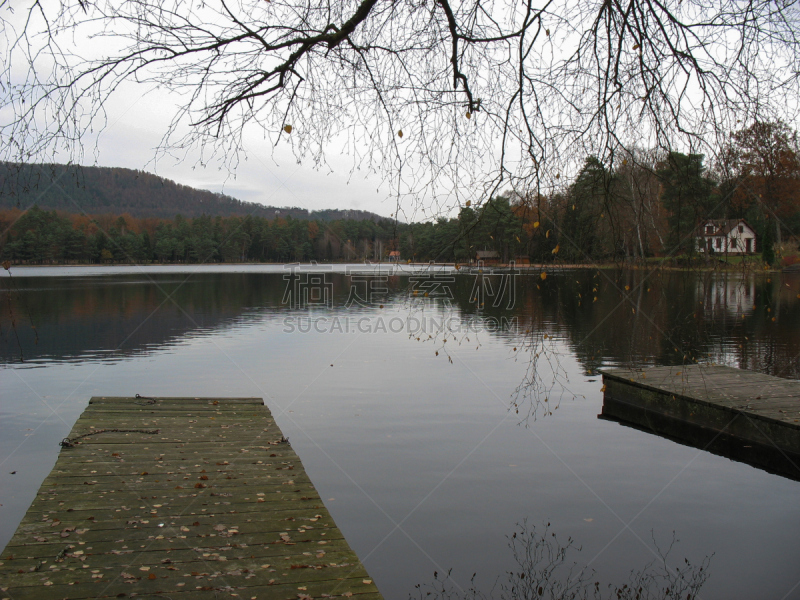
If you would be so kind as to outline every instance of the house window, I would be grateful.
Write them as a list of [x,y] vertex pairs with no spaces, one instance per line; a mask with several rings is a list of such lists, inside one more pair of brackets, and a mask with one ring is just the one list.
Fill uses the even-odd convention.
[[731,249],[736,250],[738,247],[738,242],[737,238],[732,238],[730,241],[730,243]]
[[714,230],[713,226],[711,225],[707,225],[706,228],[706,234],[709,235],[713,234]]
[[743,225],[740,224],[738,227],[738,231],[740,234],[743,233]]
[[717,249],[721,249],[721,242],[722,242],[721,238],[716,238],[716,247]]

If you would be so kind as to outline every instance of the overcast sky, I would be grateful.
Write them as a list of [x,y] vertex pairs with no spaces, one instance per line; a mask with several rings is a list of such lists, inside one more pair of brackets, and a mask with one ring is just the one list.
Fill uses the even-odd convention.
[[188,186],[224,193],[239,199],[274,206],[295,206],[312,210],[335,208],[368,210],[389,218],[396,210],[396,201],[377,175],[358,171],[350,174],[353,164],[352,158],[332,151],[328,156],[329,168],[314,169],[310,160],[300,165],[286,146],[273,149],[255,126],[249,130],[246,141],[248,160],[240,164],[234,176],[216,166],[204,168],[197,163],[198,153],[183,160],[163,158],[154,164],[155,149],[167,129],[172,113],[170,109],[175,100],[160,91],[146,93],[146,87],[130,83],[122,92],[111,97],[107,105],[108,125],[101,135],[96,151],[92,142],[87,145],[83,164],[146,170]]

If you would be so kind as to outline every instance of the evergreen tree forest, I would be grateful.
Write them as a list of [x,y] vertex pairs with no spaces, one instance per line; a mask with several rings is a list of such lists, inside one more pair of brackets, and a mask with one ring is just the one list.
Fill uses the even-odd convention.
[[796,246],[800,227],[800,152],[796,133],[783,123],[758,123],[731,136],[730,145],[710,168],[703,155],[638,151],[626,152],[611,167],[589,156],[573,181],[550,195],[522,196],[511,192],[490,199],[478,207],[464,206],[455,217],[410,224],[379,218],[365,220],[253,216],[216,216],[134,217],[127,213],[87,215],[58,210],[6,208],[0,211],[0,259],[14,263],[42,264],[63,263],[185,263],[386,261],[394,251],[402,261],[470,263],[479,251],[495,251],[498,263],[516,261],[582,263],[613,262],[661,257],[685,260],[695,253],[695,230],[702,219],[745,219],[756,230],[759,249],[766,263],[773,263],[778,242]]

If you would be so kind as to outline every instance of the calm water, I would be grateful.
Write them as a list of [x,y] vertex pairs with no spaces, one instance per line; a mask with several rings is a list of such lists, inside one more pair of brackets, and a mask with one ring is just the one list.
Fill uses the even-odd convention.
[[477,276],[444,270],[431,274],[400,271],[367,277],[364,266],[356,273],[342,266],[312,274],[277,267],[13,268],[11,278],[3,277],[0,352],[0,548],[6,544],[56,458],[59,444],[93,395],[262,396],[294,446],[331,513],[387,599],[402,598],[450,568],[455,585],[466,587],[473,572],[485,590],[514,565],[506,539],[525,518],[532,525],[548,523],[561,539],[571,536],[582,549],[575,560],[596,570],[600,580],[619,583],[677,537],[669,564],[713,556],[702,598],[800,598],[800,483],[597,417],[602,407],[600,367],[623,364],[678,364],[694,360],[719,362],[800,379],[800,279],[785,276],[583,271],[479,280]]

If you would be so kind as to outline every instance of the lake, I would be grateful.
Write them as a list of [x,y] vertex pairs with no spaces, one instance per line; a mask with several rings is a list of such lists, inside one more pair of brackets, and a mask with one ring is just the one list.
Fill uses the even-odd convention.
[[593,579],[618,584],[673,545],[667,561],[671,568],[711,558],[702,599],[800,598],[800,482],[598,417],[604,402],[598,370],[606,366],[715,362],[800,380],[800,278],[796,275],[632,270],[570,270],[486,277],[454,270],[360,265],[101,267],[15,267],[3,276],[0,351],[0,547],[7,543],[58,454],[60,444],[92,395],[262,396],[304,464],[330,512],[386,598],[405,598],[449,571],[454,591],[468,588],[474,572],[477,587],[488,591],[516,567],[508,540],[523,522],[575,541],[574,561],[595,571]]

